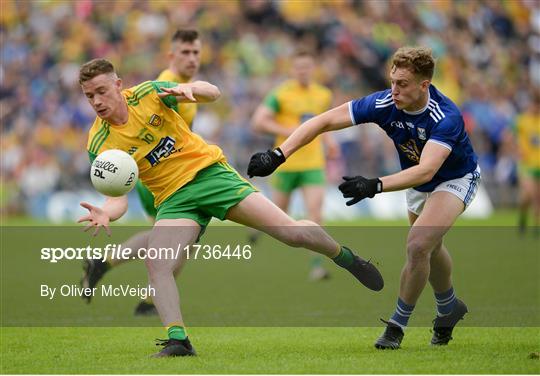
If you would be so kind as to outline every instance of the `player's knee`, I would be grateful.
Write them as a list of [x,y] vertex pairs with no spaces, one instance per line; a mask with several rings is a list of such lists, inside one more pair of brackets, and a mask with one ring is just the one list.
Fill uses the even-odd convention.
[[437,256],[442,249],[442,240],[436,244],[431,253],[431,255],[432,257]]
[[433,249],[429,241],[419,237],[414,238],[410,238],[407,243],[407,258],[409,263],[414,265],[418,264],[422,264],[429,261],[431,252]]

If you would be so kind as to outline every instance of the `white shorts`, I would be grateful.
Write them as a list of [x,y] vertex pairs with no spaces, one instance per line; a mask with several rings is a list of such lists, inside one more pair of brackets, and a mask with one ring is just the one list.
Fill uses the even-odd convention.
[[417,215],[421,213],[427,199],[432,193],[441,191],[445,191],[453,194],[463,201],[466,209],[476,196],[478,186],[481,180],[480,169],[477,165],[476,170],[462,177],[444,182],[435,187],[434,192],[422,192],[418,191],[413,188],[407,189],[406,194],[407,206],[409,211]]

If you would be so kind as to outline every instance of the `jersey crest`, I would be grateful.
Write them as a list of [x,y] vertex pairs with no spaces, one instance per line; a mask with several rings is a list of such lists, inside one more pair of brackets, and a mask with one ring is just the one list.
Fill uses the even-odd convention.
[[417,130],[418,138],[421,140],[425,141],[427,137],[425,128],[422,128],[418,127]]
[[159,127],[162,123],[162,121],[161,117],[156,114],[153,114],[150,118],[148,122],[148,124],[149,124],[155,127]]
[[409,139],[406,143],[398,145],[400,149],[408,159],[414,163],[418,163],[420,159],[420,155],[421,153],[414,139]]

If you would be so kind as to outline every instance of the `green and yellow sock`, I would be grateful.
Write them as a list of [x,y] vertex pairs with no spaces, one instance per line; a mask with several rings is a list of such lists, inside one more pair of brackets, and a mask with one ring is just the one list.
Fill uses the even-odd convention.
[[344,268],[350,267],[353,263],[354,259],[354,255],[352,251],[346,247],[345,246],[341,246],[340,253],[335,257],[331,259],[338,265]]
[[169,339],[184,340],[187,338],[187,335],[185,327],[180,323],[172,323],[171,325],[167,326],[168,337]]

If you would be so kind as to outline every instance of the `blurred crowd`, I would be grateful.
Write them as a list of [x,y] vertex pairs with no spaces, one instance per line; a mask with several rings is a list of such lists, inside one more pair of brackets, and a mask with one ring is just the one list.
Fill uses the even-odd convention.
[[[318,64],[317,80],[333,89],[335,105],[388,87],[388,59],[399,46],[420,44],[431,47],[437,59],[435,85],[460,106],[480,160],[486,186],[511,187],[516,183],[515,152],[511,138],[514,119],[528,106],[532,93],[540,88],[540,3],[535,0],[477,1],[335,0],[247,1],[147,0],[120,1],[64,0],[35,1],[2,0],[0,16],[1,51],[0,72],[1,175],[0,186],[1,207],[3,212],[40,214],[48,197],[57,190],[74,190],[89,187],[89,163],[86,151],[86,133],[95,118],[77,83],[79,64],[96,57],[106,57],[114,63],[126,87],[155,78],[168,64],[166,56],[170,38],[175,29],[187,27],[198,29],[203,43],[202,64],[199,77],[218,85],[223,97],[215,104],[201,106],[194,127],[195,131],[222,146],[231,163],[243,173],[252,151],[271,146],[271,139],[250,132],[250,116],[265,94],[288,75],[290,55],[298,46],[316,51]],[[392,146],[375,126],[351,128],[334,134],[342,147],[342,160],[329,162],[330,181],[344,173],[374,176],[398,170],[398,162]],[[491,198],[499,205],[511,204],[513,199],[497,192]]]

